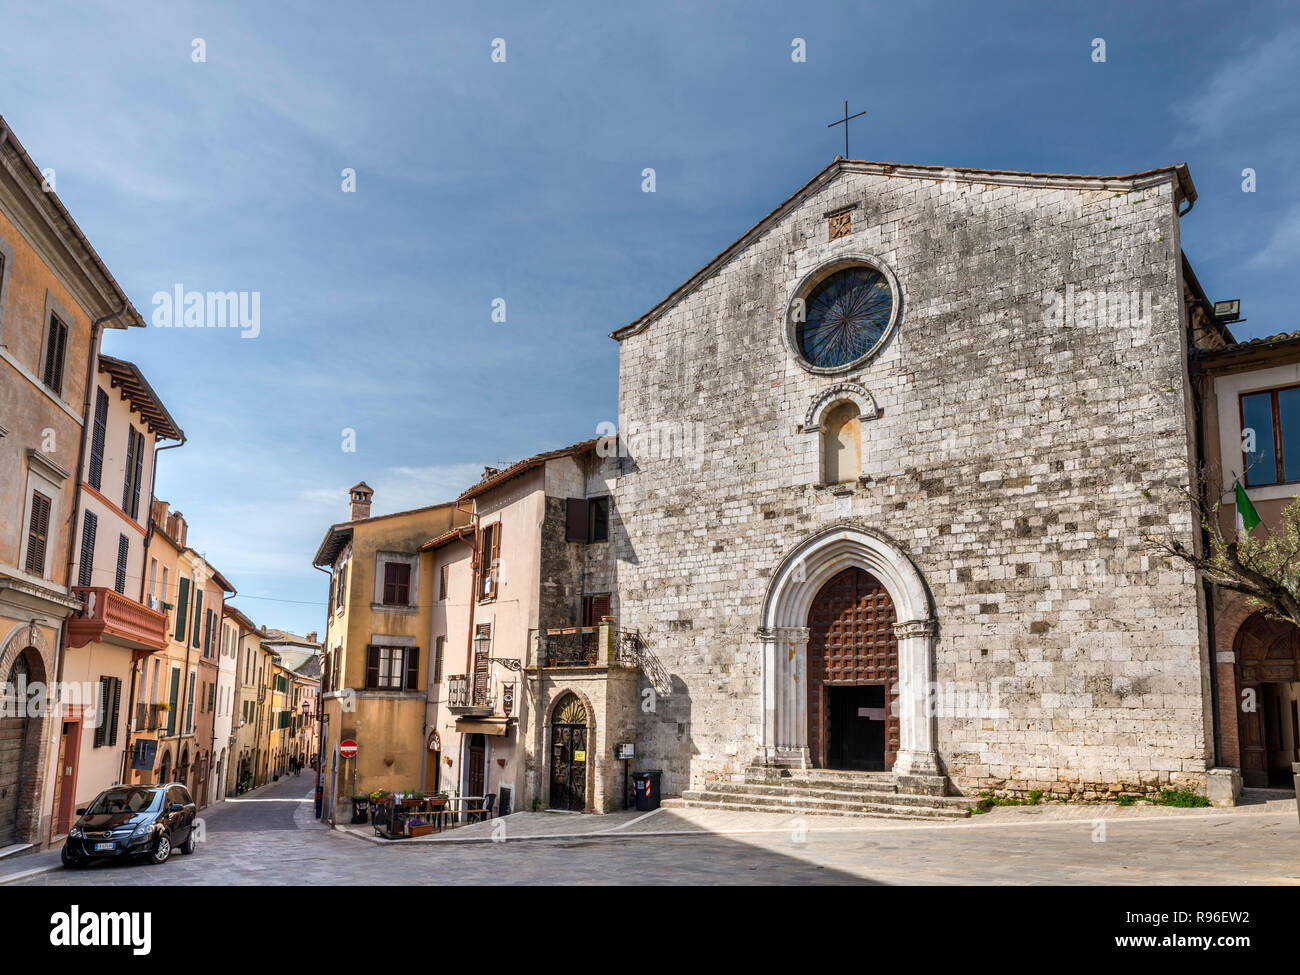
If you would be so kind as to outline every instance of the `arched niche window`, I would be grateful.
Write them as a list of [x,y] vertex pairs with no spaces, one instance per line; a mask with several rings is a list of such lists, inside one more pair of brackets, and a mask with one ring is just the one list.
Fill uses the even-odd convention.
[[821,423],[823,470],[823,483],[830,485],[857,481],[862,472],[862,437],[861,410],[856,403],[846,401],[835,404],[825,413]]

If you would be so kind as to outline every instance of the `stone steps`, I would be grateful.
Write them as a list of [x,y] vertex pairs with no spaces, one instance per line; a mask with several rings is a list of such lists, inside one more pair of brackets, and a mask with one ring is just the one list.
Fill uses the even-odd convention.
[[812,799],[797,793],[776,796],[718,792],[711,789],[683,792],[686,807],[774,813],[913,820],[951,820],[968,818],[970,814],[970,808],[908,806],[879,801],[838,801],[822,799]]
[[850,806],[879,805],[951,809],[960,810],[964,816],[975,803],[964,797],[936,796],[878,790],[855,790],[806,786],[793,788],[780,785],[726,782],[711,783],[704,791],[716,795],[767,797],[771,798],[796,797],[814,801],[822,801]]
[[734,781],[709,783],[704,789],[683,791],[683,802],[687,807],[900,819],[947,820],[968,818],[980,800],[943,795],[945,781],[941,778],[898,777],[891,773],[852,772],[821,769],[782,769],[751,767]]

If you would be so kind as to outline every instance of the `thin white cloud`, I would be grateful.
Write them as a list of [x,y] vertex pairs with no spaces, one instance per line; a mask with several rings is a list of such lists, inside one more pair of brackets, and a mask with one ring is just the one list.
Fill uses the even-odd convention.
[[1296,78],[1300,78],[1300,28],[1288,27],[1259,45],[1221,62],[1198,91],[1174,105],[1174,111],[1201,136],[1223,138],[1245,120],[1273,113],[1295,97]]

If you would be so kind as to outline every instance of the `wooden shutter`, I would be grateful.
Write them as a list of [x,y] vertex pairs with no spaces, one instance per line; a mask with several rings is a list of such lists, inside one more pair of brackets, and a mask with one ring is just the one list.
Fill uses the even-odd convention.
[[25,561],[25,569],[28,573],[38,576],[44,576],[46,550],[51,509],[51,499],[38,492],[33,492],[28,531],[28,546]]
[[364,686],[368,689],[373,689],[379,687],[380,650],[379,646],[369,645],[367,649],[366,666]]
[[189,594],[189,582],[188,578],[183,577],[179,579],[176,609],[176,622],[175,639],[179,642],[184,642],[187,634],[187,629]]
[[430,664],[431,672],[429,676],[429,685],[431,686],[441,681],[441,668],[445,645],[446,636],[440,636],[436,638],[433,658],[431,659]]
[[91,585],[93,570],[94,553],[97,528],[97,515],[87,510],[83,516],[83,524],[78,573],[78,585],[85,587]]
[[108,745],[113,746],[117,745],[118,733],[118,726],[120,719],[121,679],[114,677],[110,679],[112,683],[111,708],[111,716],[108,737]]
[[195,647],[200,646],[201,625],[203,606],[203,591],[196,588],[195,601],[195,614],[193,624],[193,630],[191,638],[191,645]]
[[382,598],[383,605],[391,605],[397,602],[396,595],[397,563],[389,562],[384,563],[384,578]]
[[102,388],[97,388],[89,470],[89,482],[96,490],[100,490],[102,486],[103,454],[105,444],[108,404],[108,396]]
[[338,604],[341,608],[345,603],[348,568],[346,564],[341,570],[339,582]]
[[419,647],[407,647],[405,651],[405,677],[404,690],[418,690],[418,684]]
[[63,377],[66,352],[67,328],[56,316],[51,315],[47,337],[46,354],[42,378],[45,385],[61,397],[63,390]]
[[108,715],[111,689],[109,684],[110,678],[100,675],[98,686],[99,693],[97,718],[93,736],[93,747],[102,747],[105,743],[108,726]]
[[132,489],[132,483],[135,467],[136,432],[134,426],[130,425],[128,429],[128,439],[126,457],[126,462],[124,466],[124,481],[121,507],[124,512],[129,514]]
[[500,572],[499,562],[502,525],[498,521],[491,534],[491,548],[489,565],[490,581],[489,596],[493,597],[497,595],[498,580]]
[[[489,681],[489,662],[490,650],[476,650],[474,657],[473,688],[473,703],[480,704],[486,700]],[[476,628],[476,635],[489,636],[491,629],[490,624],[478,624]]]
[[586,499],[570,498],[566,500],[566,542],[588,542],[588,503]]
[[127,576],[127,571],[129,555],[129,539],[127,535],[120,533],[117,560],[114,590],[124,595]]
[[133,519],[138,519],[139,512],[145,443],[144,433],[141,431],[137,433],[131,508],[129,513]]

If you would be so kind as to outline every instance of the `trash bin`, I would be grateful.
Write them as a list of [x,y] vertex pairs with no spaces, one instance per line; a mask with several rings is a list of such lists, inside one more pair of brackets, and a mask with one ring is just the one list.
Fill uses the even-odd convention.
[[352,824],[359,824],[368,822],[369,804],[369,796],[353,796],[352,799],[353,812],[350,820]]
[[634,772],[632,776],[635,796],[635,808],[639,811],[650,811],[660,807],[660,792],[661,770],[654,769]]

